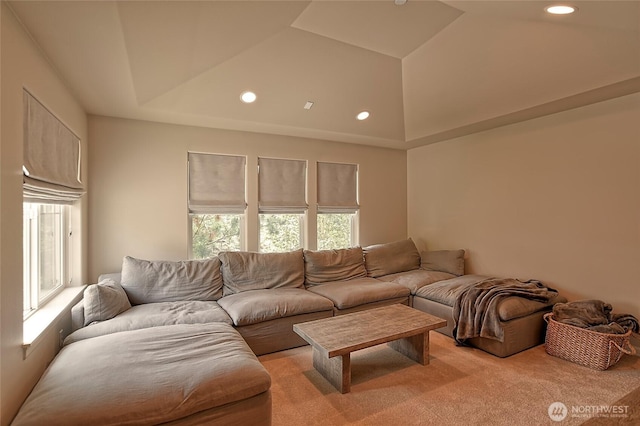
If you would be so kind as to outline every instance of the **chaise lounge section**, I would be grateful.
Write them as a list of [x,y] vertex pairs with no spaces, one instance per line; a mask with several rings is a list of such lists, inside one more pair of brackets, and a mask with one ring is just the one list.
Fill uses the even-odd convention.
[[204,424],[231,425],[246,424],[271,425],[271,409],[270,376],[240,336],[230,325],[222,323],[184,324],[148,328],[108,334],[76,342],[63,347],[26,400],[12,424],[17,425],[126,425],[141,424],[200,425]]
[[[499,319],[499,326],[504,335],[503,340],[477,336],[466,340],[465,344],[481,349],[496,356],[504,358],[543,343],[546,329],[543,317],[545,313],[549,312],[555,303],[567,301],[563,296],[555,295],[545,302],[517,297],[506,297],[497,304],[497,315]],[[422,287],[415,292],[413,299],[414,308],[431,314],[447,320],[447,326],[436,330],[450,337],[456,338],[455,331],[454,308],[456,298],[460,291],[473,285],[488,281],[491,277],[477,275],[466,275],[436,282],[430,285]]]

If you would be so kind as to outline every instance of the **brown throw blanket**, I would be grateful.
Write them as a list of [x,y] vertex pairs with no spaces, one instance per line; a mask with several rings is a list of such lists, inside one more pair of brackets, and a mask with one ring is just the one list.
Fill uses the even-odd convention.
[[553,319],[559,322],[598,332],[610,334],[623,334],[630,330],[636,333],[640,332],[640,327],[637,320],[633,315],[627,314],[613,314],[611,305],[600,300],[581,300],[567,303],[559,303],[554,306],[553,311]]
[[463,344],[465,340],[475,337],[483,337],[497,340],[502,342],[504,338],[504,331],[501,325],[497,307],[504,298],[516,296],[538,301],[547,302],[557,296],[557,291],[547,287],[540,282],[535,280],[521,281],[516,279],[502,278],[488,278],[464,290],[456,300],[453,309],[453,316],[455,323],[453,333],[454,337],[459,344]]

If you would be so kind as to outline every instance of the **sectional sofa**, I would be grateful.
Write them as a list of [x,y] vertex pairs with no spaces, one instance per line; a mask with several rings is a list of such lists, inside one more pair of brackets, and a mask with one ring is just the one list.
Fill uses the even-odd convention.
[[[391,304],[401,303],[447,319],[447,327],[438,330],[453,337],[453,312],[457,290],[485,280],[484,276],[464,274],[464,250],[419,252],[412,239],[391,243],[337,250],[318,251],[300,250],[284,253],[224,252],[212,259],[175,262],[142,260],[125,256],[121,272],[101,276],[98,283],[87,287],[83,300],[72,308],[72,332],[65,340],[61,351],[25,403],[16,419],[16,424],[35,424],[44,419],[61,418],[65,424],[99,423],[110,424],[108,406],[134,407],[124,401],[120,386],[141,390],[154,387],[154,370],[166,368],[157,359],[169,359],[178,354],[174,367],[178,374],[169,374],[161,381],[176,393],[172,404],[167,404],[166,394],[147,397],[144,410],[120,411],[139,420],[152,415],[155,423],[202,424],[213,419],[218,424],[237,424],[250,418],[253,425],[259,418],[269,425],[271,405],[268,374],[260,366],[255,356],[308,344],[292,331],[294,324]],[[479,336],[467,340],[471,344],[502,358],[541,343],[544,337],[544,315],[556,302],[566,300],[559,297],[538,301],[517,297],[506,297],[497,304],[497,317],[504,332],[502,341]],[[81,387],[70,392],[53,392],[53,386],[79,371],[86,377],[98,377],[99,392],[90,399]],[[148,378],[135,386],[113,379],[113,369],[128,362],[137,365],[136,377]],[[204,358],[216,359],[225,366],[221,369],[203,367],[199,360]],[[207,399],[207,403],[187,404],[179,398],[181,394],[199,395],[198,400]],[[100,405],[100,417],[71,418],[69,412],[90,413]],[[192,375],[205,379],[184,382],[184,377]],[[112,424],[123,424],[125,417],[120,416]],[[220,385],[236,392],[220,392]],[[220,398],[204,398],[212,392]],[[92,361],[89,357],[100,359],[103,365]]]

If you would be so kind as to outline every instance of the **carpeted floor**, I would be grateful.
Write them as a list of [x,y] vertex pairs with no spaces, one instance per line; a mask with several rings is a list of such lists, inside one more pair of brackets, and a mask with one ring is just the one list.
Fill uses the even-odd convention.
[[[427,367],[417,364],[385,345],[352,353],[352,393],[341,394],[313,369],[310,346],[261,356],[260,360],[272,376],[273,426],[304,425],[498,425],[575,425],[585,423],[601,425],[636,424],[640,415],[640,357],[625,355],[618,364],[603,372],[593,370],[546,355],[543,345],[504,359],[498,358],[476,349],[455,346],[453,340],[436,332],[431,332],[430,363]],[[567,417],[561,422],[552,421],[547,411],[553,402],[562,402],[567,408]],[[615,406],[621,417],[590,416],[586,411]]]

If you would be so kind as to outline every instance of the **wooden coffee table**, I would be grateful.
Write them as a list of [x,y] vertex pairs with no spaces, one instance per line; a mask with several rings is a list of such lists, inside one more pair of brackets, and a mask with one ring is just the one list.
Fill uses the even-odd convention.
[[293,330],[313,347],[313,366],[334,386],[343,393],[350,392],[351,378],[350,353],[362,349],[388,342],[390,347],[421,364],[426,366],[429,362],[429,331],[446,326],[446,320],[400,304],[393,305],[293,325]]

